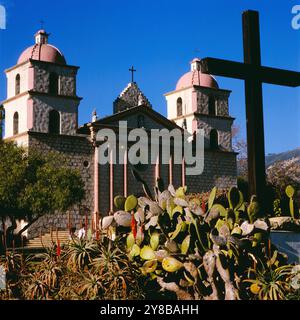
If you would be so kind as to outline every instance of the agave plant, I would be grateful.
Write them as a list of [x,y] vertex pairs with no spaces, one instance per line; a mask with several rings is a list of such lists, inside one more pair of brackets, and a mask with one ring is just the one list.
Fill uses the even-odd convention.
[[290,291],[290,283],[286,280],[290,277],[292,266],[282,266],[275,269],[270,267],[259,270],[253,270],[256,279],[250,279],[244,281],[251,283],[250,290],[252,294],[260,300],[286,300],[288,295]]
[[[102,292],[101,299],[138,299],[142,298],[142,291],[140,288],[138,271],[136,267],[132,265],[127,256],[122,249],[122,245],[117,242],[107,241],[107,242],[99,244],[99,255],[93,259],[91,272],[101,280],[101,286]],[[96,278],[89,277],[90,280],[95,280]],[[90,281],[88,286],[92,285]]]
[[27,276],[27,280],[23,282],[23,287],[24,297],[29,300],[47,300],[50,298],[51,294],[51,288],[41,279],[39,271],[34,273]]
[[103,288],[101,275],[92,273],[93,272],[88,271],[87,272],[82,274],[82,278],[78,285],[78,296],[85,300],[94,300],[99,299],[102,295]]
[[96,254],[98,246],[95,242],[82,240],[78,239],[80,240],[74,240],[70,243],[66,253],[65,252],[65,256],[67,259],[67,266],[73,271],[79,271],[87,267],[92,263],[93,259]]

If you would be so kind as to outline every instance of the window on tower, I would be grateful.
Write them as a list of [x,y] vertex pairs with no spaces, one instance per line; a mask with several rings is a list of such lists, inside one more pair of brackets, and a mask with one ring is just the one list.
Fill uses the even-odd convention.
[[177,116],[179,116],[177,117],[182,116],[182,99],[180,96],[177,100]]
[[59,77],[57,73],[51,72],[49,78],[49,93],[54,95],[58,95],[59,93]]
[[54,134],[60,134],[60,114],[59,112],[55,110],[51,110],[49,113],[49,133]]
[[209,115],[211,115],[215,116],[216,114],[216,102],[214,97],[213,96],[209,96],[208,106],[209,110]]
[[15,80],[15,95],[21,94],[20,93],[20,74],[17,74]]
[[216,150],[214,149],[218,149],[219,144],[218,139],[219,141],[218,133],[216,129],[212,129],[210,133],[210,148]]
[[18,112],[15,112],[13,118],[13,135],[17,135],[19,132],[19,116]]

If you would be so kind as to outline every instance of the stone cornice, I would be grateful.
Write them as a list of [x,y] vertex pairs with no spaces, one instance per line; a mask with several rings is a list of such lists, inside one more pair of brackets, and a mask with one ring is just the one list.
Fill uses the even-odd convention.
[[205,117],[210,118],[224,120],[233,121],[236,119],[230,116],[213,115],[210,115],[202,113],[195,112],[194,115],[197,116]]
[[1,104],[5,104],[18,99],[22,97],[27,95],[32,96],[39,96],[37,95],[44,96],[57,98],[64,99],[80,101],[84,98],[81,97],[75,96],[55,95],[53,95],[48,93],[35,91],[33,90],[28,90],[30,91],[26,91],[8,99],[1,102],[0,103]]
[[165,97],[178,92],[184,91],[188,89],[197,89],[195,90],[203,89],[207,91],[210,91],[216,93],[221,93],[229,95],[232,91],[230,90],[222,89],[212,88],[201,86],[193,85],[191,86],[177,90],[175,90],[168,92],[164,94]]
[[59,95],[55,95],[48,93],[44,92],[40,92],[32,90],[31,90],[27,92],[32,96],[38,96],[38,95],[57,98],[72,100],[76,100],[81,101],[83,99],[82,97],[74,96]]
[[229,116],[211,115],[206,114],[202,113],[194,112],[195,113],[191,113],[174,118],[171,120],[174,121],[184,119],[188,117],[194,116],[199,117],[199,116],[209,118],[224,120],[233,121],[236,119],[234,118]]
[[28,60],[23,62],[7,69],[3,72],[7,73],[28,63],[32,64],[30,65],[39,64],[50,65],[67,68],[70,69],[76,69],[76,70],[80,69],[80,67],[71,65],[65,65],[54,63],[43,61],[31,59]]

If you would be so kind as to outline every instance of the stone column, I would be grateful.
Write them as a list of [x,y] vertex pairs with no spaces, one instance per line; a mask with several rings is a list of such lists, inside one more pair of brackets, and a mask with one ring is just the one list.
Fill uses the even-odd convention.
[[128,184],[127,171],[127,164],[128,158],[127,160],[128,155],[127,154],[127,150],[125,150],[124,155],[124,167],[123,165],[124,171],[124,197],[126,198],[128,194],[128,187],[127,182]]
[[113,163],[113,149],[111,149],[110,152],[109,170],[110,182],[110,192],[109,190],[110,198],[110,211],[113,212],[113,208],[114,192],[114,180]]

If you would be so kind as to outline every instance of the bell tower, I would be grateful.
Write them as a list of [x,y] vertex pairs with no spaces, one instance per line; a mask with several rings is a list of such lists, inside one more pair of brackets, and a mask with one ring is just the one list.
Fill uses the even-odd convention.
[[7,79],[7,99],[2,103],[5,111],[5,132],[4,139],[10,139],[22,144],[28,144],[27,132],[35,132],[56,135],[75,135],[78,125],[78,108],[81,98],[77,97],[76,86],[76,78],[79,67],[68,65],[62,53],[55,47],[48,43],[49,34],[44,30],[39,30],[35,35],[35,43],[24,51],[20,56],[16,65],[10,68],[5,71]]
[[228,102],[231,91],[220,89],[216,80],[213,76],[207,74],[201,73],[200,66],[200,59],[196,58],[191,61],[190,71],[184,74],[178,81],[175,90],[166,94],[168,119],[173,120],[176,124],[185,129],[192,134],[198,129],[204,129],[205,137],[205,149],[217,149],[232,152],[232,138],[231,129],[234,119],[229,114],[229,104]]

